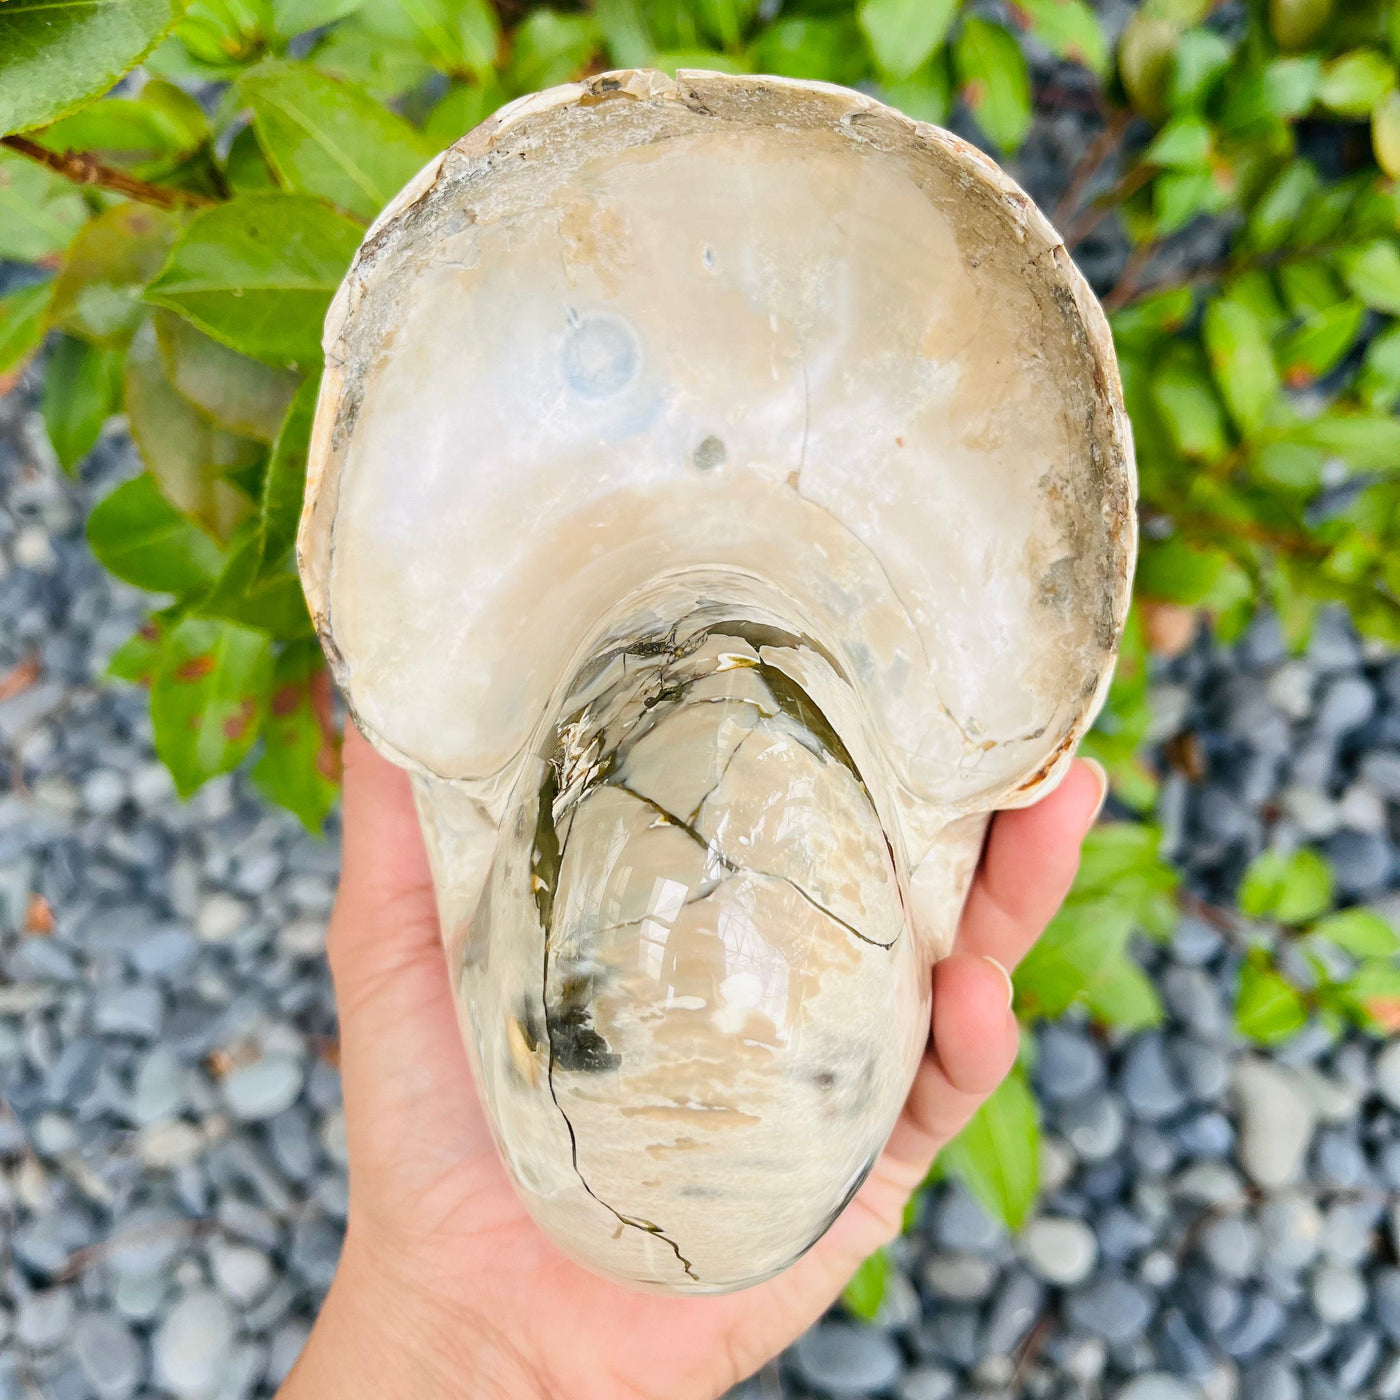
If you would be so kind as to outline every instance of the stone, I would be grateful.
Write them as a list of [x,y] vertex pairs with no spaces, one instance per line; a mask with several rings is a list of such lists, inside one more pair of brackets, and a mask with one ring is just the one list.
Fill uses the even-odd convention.
[[1225,1157],[1234,1145],[1235,1131],[1228,1118],[1218,1111],[1204,1111],[1193,1114],[1180,1123],[1176,1129],[1177,1140],[1188,1155],[1199,1158],[1206,1157]]
[[1159,1326],[1160,1330],[1159,1347],[1162,1357],[1174,1373],[1198,1381],[1210,1373],[1214,1362],[1213,1352],[1196,1333],[1182,1312],[1174,1307],[1162,1311]]
[[1317,732],[1329,738],[1338,738],[1346,736],[1369,720],[1375,709],[1375,695],[1371,687],[1362,677],[1354,675],[1339,675],[1325,685],[1319,698],[1313,721]]
[[1344,897],[1363,899],[1383,889],[1391,877],[1395,864],[1394,853],[1387,839],[1380,834],[1343,829],[1339,831],[1326,842],[1325,853],[1332,866],[1338,891]]
[[1286,662],[1271,675],[1266,686],[1266,694],[1271,705],[1292,720],[1303,720],[1310,714],[1315,683],[1314,673],[1304,662],[1294,660]]
[[300,1094],[303,1083],[303,1068],[298,1060],[286,1055],[266,1055],[250,1064],[237,1066],[224,1076],[221,1085],[224,1102],[235,1116],[245,1121],[256,1121],[271,1118],[289,1108]]
[[1241,1121],[1238,1154],[1242,1167],[1255,1184],[1267,1190],[1290,1185],[1300,1179],[1316,1120],[1310,1103],[1292,1073],[1255,1056],[1246,1056],[1236,1064],[1232,1083]]
[[309,1331],[309,1324],[302,1320],[291,1320],[282,1323],[272,1337],[268,1350],[265,1381],[274,1386],[280,1386],[303,1350]]
[[1114,1392],[1114,1400],[1202,1400],[1202,1390],[1164,1371],[1148,1371],[1136,1376]]
[[1400,751],[1377,749],[1365,754],[1361,759],[1358,770],[1361,777],[1385,800],[1392,803],[1400,802]]
[[1391,1267],[1379,1271],[1375,1274],[1372,1295],[1372,1303],[1375,1319],[1384,1334],[1394,1346],[1400,1347],[1400,1268]]
[[146,1055],[136,1075],[128,1110],[131,1121],[141,1127],[180,1112],[186,1101],[185,1068],[168,1048],[158,1045]]
[[1345,1392],[1356,1393],[1362,1390],[1380,1360],[1381,1341],[1374,1331],[1365,1330],[1353,1333],[1348,1340],[1340,1345],[1331,1358],[1337,1383]]
[[825,1322],[808,1332],[795,1343],[790,1353],[795,1371],[803,1382],[827,1394],[838,1397],[863,1395],[889,1390],[902,1371],[902,1359],[896,1344],[882,1333],[837,1322]]
[[103,1035],[127,1036],[150,1041],[159,1035],[164,1012],[164,998],[159,988],[149,984],[134,984],[99,993],[93,1005],[93,1027]]
[[1275,1193],[1266,1198],[1259,1208],[1257,1219],[1262,1249],[1266,1259],[1285,1272],[1297,1272],[1310,1266],[1318,1255],[1322,1240],[1323,1218],[1313,1201],[1302,1193]]
[[1253,1364],[1245,1370],[1241,1378],[1243,1400],[1302,1400],[1302,1387],[1296,1369],[1281,1358],[1267,1357]]
[[1068,1217],[1038,1216],[1025,1227],[1017,1242],[1022,1255],[1041,1280],[1060,1286],[1073,1287],[1085,1281],[1094,1270],[1098,1257],[1098,1245],[1092,1230],[1082,1221]]
[[955,1400],[960,1385],[955,1373],[942,1367],[931,1365],[920,1365],[911,1369],[900,1378],[895,1387],[894,1394],[897,1400]]
[[15,1335],[23,1346],[34,1352],[45,1352],[53,1350],[70,1335],[75,1311],[75,1302],[72,1290],[65,1286],[58,1286],[21,1296],[15,1322]]
[[1313,1149],[1314,1178],[1321,1184],[1334,1189],[1351,1190],[1360,1188],[1368,1183],[1370,1174],[1364,1151],[1352,1133],[1332,1127],[1319,1134]]
[[1087,1162],[1098,1162],[1113,1156],[1122,1142],[1126,1125],[1123,1112],[1114,1098],[1105,1093],[1096,1093],[1061,1107],[1058,1116],[1058,1126],[1062,1135],[1081,1159]]
[[211,1290],[197,1288],[184,1293],[169,1310],[152,1338],[156,1382],[182,1400],[204,1400],[215,1390],[234,1345],[237,1323],[231,1308],[221,1295]]
[[1124,1278],[1110,1274],[1102,1274],[1088,1286],[1070,1293],[1066,1305],[1066,1315],[1073,1326],[1101,1337],[1110,1344],[1125,1343],[1139,1335],[1148,1322],[1153,1312],[1151,1297],[1144,1289]]
[[1239,1215],[1213,1217],[1202,1229],[1199,1238],[1199,1247],[1215,1272],[1228,1279],[1245,1280],[1252,1276],[1257,1265],[1260,1247],[1259,1233],[1251,1223]]
[[196,919],[196,931],[200,939],[207,943],[226,943],[243,930],[251,921],[251,911],[245,901],[221,891],[215,891],[205,896],[200,902]]
[[1368,1291],[1362,1275],[1353,1268],[1324,1262],[1314,1270],[1310,1287],[1310,1297],[1317,1315],[1327,1324],[1340,1325],[1352,1322],[1363,1314],[1368,1304]]
[[1255,1293],[1248,1297],[1239,1316],[1232,1325],[1218,1334],[1218,1339],[1223,1350],[1231,1357],[1243,1361],[1253,1358],[1278,1337],[1286,1321],[1287,1314],[1281,1304],[1267,1293]]
[[247,1308],[266,1295],[275,1278],[272,1262],[263,1251],[253,1246],[214,1239],[209,1248],[211,1270],[214,1280],[226,1297],[240,1308]]
[[1035,1063],[1035,1081],[1042,1095],[1051,1102],[1064,1102],[1079,1098],[1102,1085],[1105,1075],[1102,1053],[1085,1029],[1063,1023],[1049,1022],[1041,1027],[1037,1042],[1037,1055]]
[[1376,1091],[1392,1109],[1400,1113],[1400,1039],[1392,1039],[1381,1051],[1375,1060],[1374,1073]]
[[970,1301],[987,1297],[995,1284],[999,1272],[996,1264],[986,1256],[969,1252],[935,1253],[925,1259],[921,1272],[921,1280],[925,1288],[937,1297],[958,1301]]
[[[1005,1227],[990,1215],[960,1182],[954,1181],[941,1195],[930,1213],[931,1236],[943,1249],[954,1250],[988,1251],[1005,1239]],[[344,1120],[342,1112],[339,1117],[339,1137],[342,1144],[344,1139]]]
[[71,1345],[73,1355],[97,1400],[128,1400],[142,1382],[147,1368],[143,1345],[132,1330],[118,1318],[106,1313],[86,1312],[79,1318],[73,1333]]
[[1130,1047],[1119,1070],[1117,1082],[1131,1113],[1141,1121],[1156,1122],[1178,1113],[1185,1105],[1186,1097],[1167,1052],[1165,1039],[1160,1034],[1148,1033],[1137,1038]]
[[1162,979],[1162,995],[1169,1009],[1179,1022],[1202,1041],[1209,1043],[1218,1041],[1230,1031],[1230,1017],[1222,999],[1218,983],[1205,969],[1191,967],[1170,967]]
[[1197,1102],[1211,1104],[1219,1101],[1228,1090],[1230,1081],[1230,1063],[1224,1051],[1217,1046],[1186,1038],[1174,1039],[1171,1049],[1175,1063],[1188,1093]]
[[1045,1304],[1045,1290],[1035,1278],[1023,1271],[1015,1271],[999,1288],[989,1309],[983,1339],[983,1346],[989,1356],[1012,1356],[1039,1319]]

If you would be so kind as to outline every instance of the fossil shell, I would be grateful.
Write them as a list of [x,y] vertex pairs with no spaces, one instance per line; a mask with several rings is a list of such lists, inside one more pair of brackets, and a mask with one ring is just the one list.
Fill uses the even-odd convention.
[[1047,220],[994,164],[954,136],[836,85],[699,72],[619,71],[514,101],[431,163],[374,224],[331,308],[298,559],[317,628],[359,727],[412,775],[472,1066],[505,1162],[532,1214],[560,1246],[597,1271],[654,1290],[721,1292],[770,1277],[812,1245],[850,1199],[889,1135],[927,1039],[931,961],[947,950],[990,812],[1031,802],[1056,782],[1105,694],[1126,607],[1135,545],[1132,449],[1105,319]]

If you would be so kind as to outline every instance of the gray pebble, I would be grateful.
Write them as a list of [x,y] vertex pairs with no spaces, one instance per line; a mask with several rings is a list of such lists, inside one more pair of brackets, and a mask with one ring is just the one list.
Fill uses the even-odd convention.
[[1256,1362],[1246,1369],[1241,1379],[1243,1400],[1302,1400],[1302,1387],[1296,1370],[1283,1359],[1276,1357],[1269,1357]]
[[250,1064],[237,1066],[226,1075],[221,1084],[224,1102],[235,1116],[247,1122],[270,1118],[289,1108],[297,1099],[303,1084],[303,1070],[300,1061],[285,1055],[267,1055]]
[[1149,1033],[1141,1036],[1132,1043],[1119,1070],[1117,1082],[1131,1112],[1142,1121],[1157,1122],[1178,1112],[1185,1106],[1186,1097],[1166,1050],[1165,1039],[1159,1034]]
[[193,1289],[180,1297],[165,1316],[152,1339],[156,1380],[177,1397],[201,1400],[213,1391],[226,1365],[235,1340],[237,1323],[231,1308],[221,1295],[208,1289]]
[[1097,1093],[1063,1106],[1057,1115],[1060,1132],[1081,1159],[1087,1162],[1102,1161],[1114,1155],[1122,1142],[1126,1125],[1123,1112],[1114,1098],[1105,1093]]
[[996,1264],[986,1256],[969,1252],[931,1254],[925,1259],[921,1271],[921,1280],[925,1289],[937,1297],[957,1301],[970,1301],[987,1297],[995,1285],[999,1272]]
[[1150,1320],[1153,1310],[1151,1297],[1144,1289],[1124,1278],[1105,1273],[1088,1286],[1069,1295],[1066,1307],[1067,1318],[1074,1326],[1103,1338],[1110,1343],[1126,1343],[1140,1334]]
[[1202,1391],[1197,1387],[1166,1372],[1148,1371],[1136,1376],[1114,1393],[1114,1400],[1203,1400]]
[[1098,1245],[1093,1231],[1082,1221],[1069,1217],[1038,1216],[1024,1228],[1018,1242],[1021,1253],[1029,1265],[1042,1280],[1060,1286],[1073,1287],[1085,1281],[1093,1271],[1098,1259]]
[[1383,1332],[1393,1345],[1400,1347],[1400,1268],[1385,1268],[1375,1274],[1371,1300],[1375,1319]]
[[[954,1181],[933,1206],[929,1222],[933,1239],[944,1249],[982,1251],[989,1250],[1005,1237],[1005,1230],[959,1182]],[[343,1113],[339,1116],[343,1138]]]
[[146,1362],[143,1346],[131,1329],[118,1318],[106,1313],[87,1312],[79,1319],[72,1335],[72,1353],[97,1400],[127,1400],[136,1390],[145,1376]]
[[1325,685],[1319,698],[1313,721],[1318,733],[1330,738],[1339,738],[1351,733],[1369,720],[1375,708],[1375,696],[1369,684],[1358,675],[1339,675]]
[[1217,1274],[1228,1279],[1239,1281],[1251,1278],[1257,1265],[1260,1247],[1259,1233],[1251,1223],[1242,1217],[1230,1215],[1213,1217],[1201,1230],[1199,1244],[1201,1251]]
[[805,1383],[834,1396],[851,1396],[888,1390],[902,1371],[902,1359],[896,1345],[881,1333],[837,1322],[822,1323],[798,1340],[790,1352],[796,1372]]
[[1368,1302],[1368,1290],[1364,1279],[1358,1271],[1352,1268],[1324,1262],[1314,1270],[1310,1287],[1310,1298],[1317,1314],[1326,1324],[1341,1325],[1354,1321],[1365,1312]]
[[897,1400],[953,1400],[958,1391],[959,1383],[956,1373],[935,1365],[918,1365],[906,1373],[899,1379],[894,1392]]
[[27,1294],[20,1299],[15,1325],[15,1334],[20,1343],[31,1351],[40,1352],[52,1350],[68,1337],[72,1328],[75,1309],[74,1297],[71,1289],[64,1285]]

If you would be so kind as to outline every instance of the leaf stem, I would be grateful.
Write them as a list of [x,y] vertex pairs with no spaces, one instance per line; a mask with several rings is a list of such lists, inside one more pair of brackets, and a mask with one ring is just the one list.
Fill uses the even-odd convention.
[[193,191],[165,188],[136,178],[103,162],[90,152],[66,151],[59,153],[50,150],[24,136],[8,135],[0,139],[1,145],[37,162],[74,183],[102,188],[137,201],[165,209],[206,206],[216,202],[208,196]]
[[1131,123],[1133,113],[1128,109],[1115,109],[1110,120],[1087,147],[1071,173],[1067,187],[1053,213],[1052,222],[1058,228],[1075,213],[1088,186],[1104,162],[1121,141]]

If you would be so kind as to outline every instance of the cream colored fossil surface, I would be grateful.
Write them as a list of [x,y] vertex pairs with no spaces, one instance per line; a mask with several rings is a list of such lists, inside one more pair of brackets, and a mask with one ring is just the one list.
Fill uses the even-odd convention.
[[410,770],[439,895],[445,945],[479,1092],[521,1198],[556,1243],[595,1270],[646,1288],[720,1292],[771,1277],[815,1242],[859,1187],[892,1128],[927,1039],[931,961],[947,950],[990,812],[1034,800],[1058,780],[1105,694],[1125,610],[1134,551],[1132,452],[1106,323],[1051,226],[996,166],[954,137],[843,88],[778,79],[624,71],[513,102],[431,164],[374,225],[332,307],[298,560],[317,627],[358,725],[384,753]]

